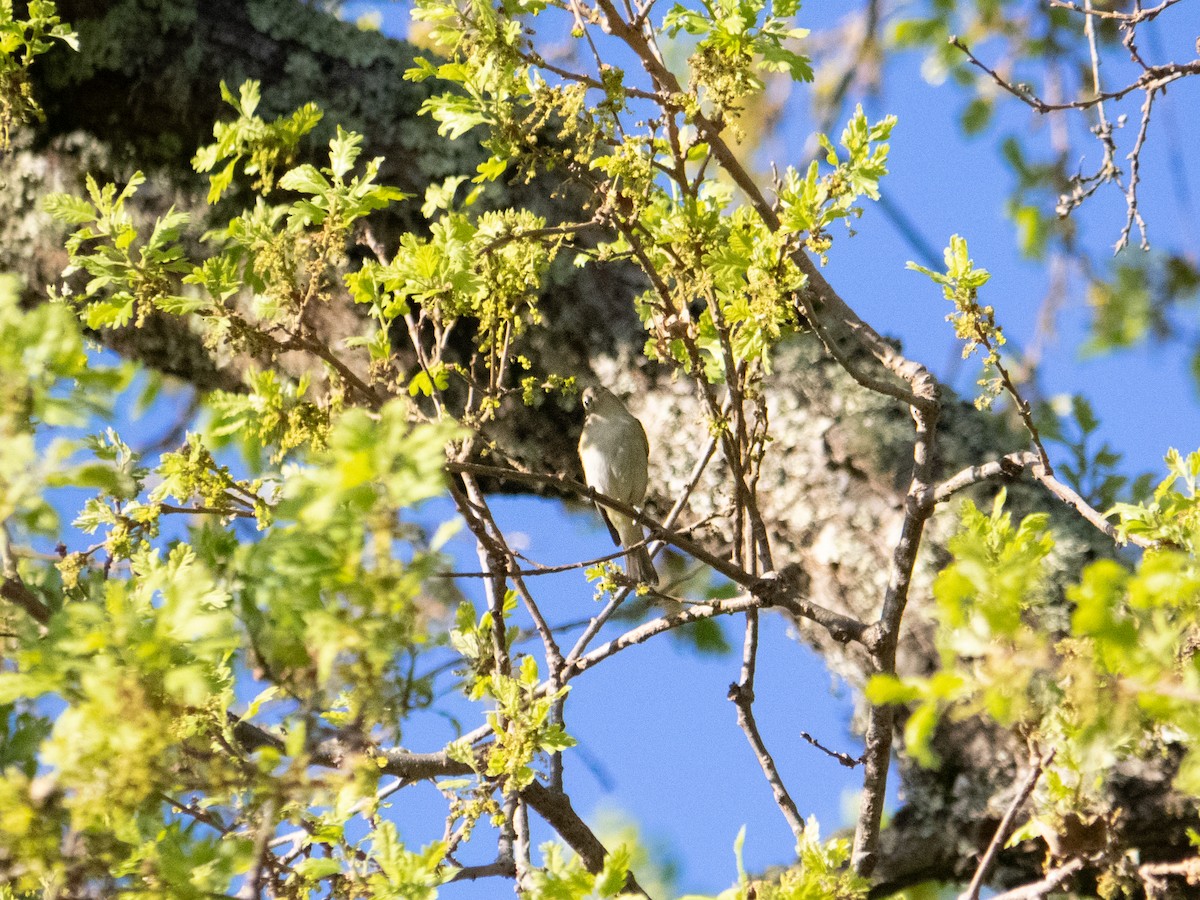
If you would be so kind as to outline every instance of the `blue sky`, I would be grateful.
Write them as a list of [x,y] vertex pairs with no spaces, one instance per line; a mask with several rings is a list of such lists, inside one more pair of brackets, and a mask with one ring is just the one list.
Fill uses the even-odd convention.
[[[719,892],[735,879],[732,845],[739,828],[747,827],[746,862],[751,871],[793,860],[793,843],[724,695],[738,673],[734,658],[698,658],[662,640],[637,647],[575,681],[567,726],[584,748],[567,756],[567,785],[578,810],[592,819],[603,810],[619,810],[640,826],[644,837],[663,846],[680,867],[680,892]],[[1002,103],[993,127],[975,140],[961,137],[957,118],[967,99],[956,87],[929,85],[922,79],[920,56],[907,53],[889,61],[880,95],[863,99],[869,116],[898,115],[883,192],[914,221],[925,242],[940,250],[956,232],[968,238],[974,261],[993,273],[981,301],[992,304],[1014,347],[1028,345],[1048,281],[1046,265],[1021,258],[1005,207],[1013,178],[997,158],[997,137],[1009,133],[1044,135],[1046,126],[1014,103]],[[1056,320],[1057,338],[1044,353],[1039,382],[1044,396],[1081,393],[1091,401],[1102,423],[1100,437],[1125,455],[1125,472],[1159,471],[1166,448],[1195,449],[1200,416],[1185,352],[1175,345],[1150,345],[1108,357],[1085,359],[1078,350],[1086,336],[1089,315],[1079,286]],[[803,815],[816,814],[825,834],[848,824],[859,777],[798,739],[803,729],[836,748],[856,755],[861,747],[849,732],[850,695],[835,684],[816,656],[792,639],[781,617],[765,617],[756,709],[765,738]],[[904,268],[918,254],[878,209],[869,204],[852,240],[837,232],[826,277],[879,332],[903,338],[905,349],[970,395],[978,366],[954,362],[959,349],[945,318],[949,306],[931,281]],[[1157,112],[1143,161],[1142,207],[1153,240],[1196,254],[1195,209],[1168,174],[1168,148],[1200,144],[1196,79],[1173,87]],[[548,501],[510,498],[498,501],[503,523],[526,536],[529,555],[542,562],[585,558],[608,546],[607,536],[593,516]],[[1077,216],[1082,240],[1100,248],[1112,246],[1123,223],[1124,201],[1113,191],[1104,191]],[[814,127],[801,88],[765,152],[784,165],[809,142]],[[594,607],[588,586],[574,573],[556,577],[548,606],[555,621],[571,620]],[[1154,38],[1178,58],[1190,59],[1200,19],[1193,6]],[[410,841],[436,838],[423,818],[442,802],[434,794],[426,807],[398,797],[398,810]],[[400,4],[351,3],[347,15],[380,8],[385,32],[402,35],[408,27]],[[811,0],[802,9],[798,24],[816,28],[846,8],[842,0]],[[499,884],[449,886],[447,898],[494,897]],[[411,728],[413,750],[437,746],[438,726],[431,722],[428,737]],[[1098,144],[1079,141],[1081,170],[1097,165]],[[465,542],[455,551],[472,561],[475,551]],[[1114,62],[1105,77],[1120,78],[1120,66]],[[737,642],[736,622],[726,632]]]

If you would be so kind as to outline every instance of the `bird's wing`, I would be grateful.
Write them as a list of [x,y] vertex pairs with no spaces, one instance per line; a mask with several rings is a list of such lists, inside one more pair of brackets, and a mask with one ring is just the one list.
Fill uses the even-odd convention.
[[610,518],[608,511],[603,507],[596,503],[596,507],[600,514],[609,532],[615,546],[622,546],[622,542],[618,531]]

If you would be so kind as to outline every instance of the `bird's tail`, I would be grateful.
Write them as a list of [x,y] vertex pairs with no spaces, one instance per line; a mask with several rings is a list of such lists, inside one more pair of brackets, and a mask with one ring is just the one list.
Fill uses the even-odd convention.
[[627,576],[639,583],[645,583],[651,586],[658,586],[659,579],[648,550],[643,542],[644,534],[641,526],[631,519],[615,514],[612,518],[612,523],[619,536],[620,544],[626,548],[625,559],[625,568]]
[[626,562],[626,572],[631,578],[640,583],[645,583],[653,587],[659,585],[659,578],[646,545],[642,545],[627,553],[625,558]]

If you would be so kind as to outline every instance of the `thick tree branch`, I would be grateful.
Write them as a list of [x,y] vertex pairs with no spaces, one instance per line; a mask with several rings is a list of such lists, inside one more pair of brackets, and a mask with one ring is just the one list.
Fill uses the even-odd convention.
[[[566,842],[579,856],[588,870],[594,873],[599,872],[603,867],[607,851],[591,830],[575,812],[568,796],[564,793],[550,789],[535,780],[521,793],[524,799]],[[627,877],[626,891],[647,896],[630,871]]]
[[50,609],[21,579],[13,552],[11,540],[7,522],[0,522],[0,575],[3,579],[0,583],[0,596],[22,610],[44,628],[48,623],[52,614]]
[[21,609],[40,625],[45,626],[51,618],[50,608],[44,603],[19,579],[6,577],[0,584],[0,596],[12,603]]
[[[872,626],[876,639],[867,644],[872,647],[872,661],[877,673],[895,675],[896,653],[902,619],[925,524],[933,510],[932,495],[934,452],[939,411],[934,393],[935,404],[928,410],[912,408],[917,433],[913,448],[913,474],[905,505],[905,514],[899,539],[894,547],[891,573],[879,621]],[[859,874],[870,875],[878,861],[879,836],[890,761],[896,710],[894,705],[884,704],[871,707],[866,735],[864,782],[854,840],[852,864]]]

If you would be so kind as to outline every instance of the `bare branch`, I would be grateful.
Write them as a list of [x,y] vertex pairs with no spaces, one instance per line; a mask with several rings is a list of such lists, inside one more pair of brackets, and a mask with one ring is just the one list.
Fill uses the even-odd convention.
[[1152,891],[1161,892],[1161,896],[1168,896],[1169,885],[1167,879],[1173,877],[1183,879],[1187,885],[1194,887],[1200,884],[1200,857],[1192,857],[1175,862],[1145,863],[1138,868],[1138,874],[1146,886],[1148,897],[1160,896]]
[[799,732],[802,739],[827,755],[835,759],[843,766],[849,768],[854,768],[863,764],[866,756],[852,757],[845,753],[833,750],[825,746],[818,740],[808,733],[804,731]]
[[[934,452],[939,409],[936,405],[928,411],[914,407],[912,411],[916,425],[916,436],[913,449],[913,473],[905,504],[905,513],[900,536],[894,548],[891,572],[880,618],[871,628],[875,640],[869,640],[875,672],[894,675],[899,633],[913,571],[925,524],[932,512]],[[851,864],[860,875],[869,876],[876,864],[896,710],[892,705],[884,704],[871,707],[865,739],[863,790],[861,794]]]
[[[1123,542],[1114,525],[1073,489],[1045,471],[1038,465],[1033,468],[1033,477],[1062,501],[1073,508],[1087,521],[1118,544]],[[1129,542],[1145,549],[1155,547],[1155,542],[1139,535],[1133,534],[1128,536]]]
[[205,515],[212,515],[221,517],[240,518],[256,518],[256,513],[251,510],[228,508],[221,508],[206,506],[181,507],[169,504],[161,504],[157,506],[161,513],[172,514]]
[[468,881],[474,881],[482,878],[493,877],[516,878],[516,869],[512,859],[499,859],[492,863],[481,865],[464,867],[457,870],[453,876],[449,879],[449,883]]
[[1148,251],[1149,245],[1145,221],[1139,211],[1137,189],[1140,179],[1140,156],[1146,138],[1156,91],[1147,89],[1142,106],[1139,128],[1134,146],[1126,158],[1130,161],[1129,182],[1126,192],[1126,202],[1127,212],[1126,221],[1113,252],[1118,252],[1127,246],[1133,225],[1137,224],[1141,238],[1140,248]]
[[1085,860],[1081,858],[1075,858],[1064,865],[1049,872],[1046,877],[1037,882],[1007,891],[997,895],[993,895],[989,900],[1038,900],[1056,891],[1073,876],[1085,867]]
[[701,545],[664,526],[635,508],[598,492],[587,486],[561,475],[524,472],[477,464],[451,462],[446,467],[449,472],[463,472],[533,484],[552,485],[590,500],[635,520],[651,531],[653,535],[688,554],[761,598],[766,606],[776,606],[821,625],[839,642],[867,640],[867,626],[853,618],[833,611],[798,596],[794,580],[770,573],[757,577],[723,558],[714,555]]
[[734,703],[738,712],[738,724],[746,735],[772,791],[776,803],[798,842],[802,839],[805,827],[805,822],[784,784],[772,757],[765,744],[757,727],[752,708],[754,696],[752,686],[734,683],[729,686],[728,699]]
[[1045,768],[1053,759],[1056,751],[1052,749],[1045,757],[1035,757],[1032,761],[1033,765],[1007,809],[978,865],[967,890],[959,896],[959,900],[978,900],[979,893],[986,878],[997,853],[1007,839],[1012,830],[1016,815],[1032,793],[1037,782]]
[[949,43],[964,53],[971,63],[991,77],[996,84],[1032,108],[1039,113],[1067,110],[1087,110],[1104,101],[1120,99],[1136,91],[1160,90],[1178,80],[1200,73],[1200,60],[1147,67],[1138,79],[1121,88],[1098,94],[1088,99],[1059,103],[1047,103],[1031,92],[1011,83],[976,57],[958,36],[951,36]]
[[[607,851],[594,834],[573,809],[569,798],[565,793],[552,790],[535,780],[521,793],[524,799],[564,840],[579,856],[588,870],[594,873],[599,872],[603,867]],[[626,891],[648,897],[630,871],[627,876]]]
[[585,655],[568,664],[564,671],[565,680],[569,680],[611,656],[631,646],[642,643],[657,635],[696,621],[761,608],[764,604],[760,597],[748,596],[692,605],[676,614],[655,619],[638,626],[594,649]]
[[[473,771],[470,765],[450,758],[447,752],[415,753],[399,748],[374,748],[370,751],[384,762],[379,768],[384,773],[408,780],[429,780],[437,777],[469,774]],[[251,751],[265,747],[270,747],[282,752],[286,748],[282,738],[251,722],[240,718],[230,711],[226,718],[235,738],[242,746]],[[337,736],[320,741],[310,752],[311,761],[316,765],[334,768],[340,767],[352,749]]]
[[1117,20],[1127,26],[1151,21],[1164,11],[1181,0],[1164,0],[1158,6],[1147,9],[1140,8],[1133,12],[1126,12],[1119,10],[1097,9],[1088,4],[1082,7],[1068,0],[1050,0],[1049,5],[1053,8],[1061,8],[1096,18]]
[[934,489],[933,502],[937,505],[948,500],[956,493],[974,485],[996,478],[1011,480],[1020,475],[1024,469],[1035,464],[1039,461],[1038,455],[1031,451],[1020,451],[1008,454],[1000,459],[979,465],[966,468],[940,484]]

